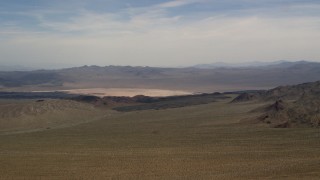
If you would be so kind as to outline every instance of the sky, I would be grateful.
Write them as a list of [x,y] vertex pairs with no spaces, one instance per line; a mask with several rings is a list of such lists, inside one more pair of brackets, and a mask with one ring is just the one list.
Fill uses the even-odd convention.
[[13,65],[48,68],[88,65],[97,65],[101,66],[112,65],[149,66],[171,67],[218,62],[233,63],[260,61],[264,62],[282,60],[296,61],[301,60],[320,61],[320,0],[314,0],[0,0],[0,65]]

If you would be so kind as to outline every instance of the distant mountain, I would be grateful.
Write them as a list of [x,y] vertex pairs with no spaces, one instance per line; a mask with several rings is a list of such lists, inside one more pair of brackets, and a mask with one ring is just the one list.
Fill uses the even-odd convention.
[[0,86],[7,87],[13,87],[32,86],[61,86],[64,80],[61,78],[58,72],[47,70],[39,70],[35,71],[18,71],[0,72]]
[[320,80],[320,63],[302,61],[296,62],[286,62],[282,61],[276,64],[261,66],[220,68],[209,69],[189,68],[166,68],[148,67],[116,66],[107,66],[103,67],[97,66],[86,66],[54,70],[48,70],[9,72],[0,72],[0,88],[2,91],[9,90],[49,90],[68,89],[91,88],[146,88],[176,90],[183,90],[195,92],[212,92],[267,89],[282,85],[290,85]]
[[229,68],[252,67],[258,67],[271,66],[286,67],[298,64],[308,63],[312,63],[311,62],[305,61],[297,61],[293,62],[284,60],[278,60],[280,61],[266,62],[260,62],[256,61],[243,63],[229,63],[219,62],[207,64],[199,64],[191,67],[195,68],[204,69],[225,68]]

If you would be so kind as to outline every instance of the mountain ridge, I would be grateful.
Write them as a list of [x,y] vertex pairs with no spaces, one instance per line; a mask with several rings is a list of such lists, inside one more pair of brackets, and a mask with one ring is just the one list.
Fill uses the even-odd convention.
[[318,63],[316,62],[309,61],[303,60],[297,61],[279,60],[278,61],[266,62],[254,61],[250,62],[238,63],[230,63],[220,62],[204,64],[198,64],[190,67],[202,69],[206,69],[223,68],[239,68],[258,67],[262,67],[275,66],[286,67],[299,64],[310,63]]
[[312,82],[289,86],[280,86],[266,91],[262,91],[249,93],[244,93],[235,98],[231,103],[249,102],[256,101],[265,102],[269,102],[269,105],[261,107],[259,107],[252,111],[252,113],[258,113],[259,115],[250,120],[253,122],[265,123],[272,127],[283,128],[293,127],[308,126],[318,126],[320,119],[320,81],[315,81],[317,82]]
[[282,64],[269,66],[249,67],[202,69],[194,68],[190,67],[186,68],[165,68],[142,66],[138,66],[134,67],[130,66],[85,66],[55,70],[20,71],[8,72],[0,72],[0,91],[14,91],[24,89],[28,91],[47,90],[56,90],[90,88],[135,88],[156,89],[179,90],[186,90],[194,92],[220,92],[231,91],[269,89],[281,85],[290,85],[320,80],[320,63],[308,62],[302,61],[297,63],[292,63],[282,62]]

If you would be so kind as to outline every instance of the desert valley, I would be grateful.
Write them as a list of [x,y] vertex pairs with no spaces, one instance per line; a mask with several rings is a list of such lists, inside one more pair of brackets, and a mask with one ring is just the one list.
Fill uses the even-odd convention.
[[[87,79],[81,79],[81,73],[74,76],[69,72],[68,77],[77,77],[77,79],[68,78],[62,79],[61,71],[70,71],[72,70],[46,71],[4,72],[0,76],[2,87],[0,94],[0,156],[1,162],[0,179],[166,179],[267,179],[271,178],[296,179],[316,179],[320,177],[320,152],[319,125],[320,81],[309,82],[318,78],[319,69],[318,64],[300,63],[287,66],[234,68],[198,70],[197,68],[179,69],[160,69],[133,67],[116,67],[127,71],[114,71],[107,67],[80,67],[81,72],[92,79],[89,81],[95,88],[88,89],[89,85],[84,83]],[[261,79],[246,79],[242,87],[227,80],[223,82],[209,78],[208,74],[224,73],[224,77],[231,73],[247,76],[248,72],[257,72]],[[269,71],[283,73],[287,71],[296,72],[297,76],[306,75],[299,79],[286,77],[276,73],[264,74]],[[58,75],[35,76],[48,79],[38,80],[32,77],[38,73]],[[171,82],[161,80],[169,77],[168,71],[175,75]],[[123,88],[108,89],[120,82],[123,84]],[[285,81],[292,83],[267,89],[263,88],[278,85]],[[134,82],[138,88],[134,89],[134,85],[122,82]],[[185,71],[194,72],[188,78]],[[110,73],[120,73],[121,75],[109,76]],[[307,83],[292,85],[306,80]],[[71,90],[71,85],[80,89]],[[180,82],[180,75],[186,80]],[[121,77],[116,81],[110,78]],[[221,88],[225,91],[214,91]],[[206,87],[206,91],[202,91],[202,87]],[[97,69],[93,74],[92,68]],[[150,87],[163,89],[149,89]],[[77,68],[75,73],[80,73]],[[189,87],[177,89],[177,87]]]
[[158,180],[232,180],[236,179],[251,180],[275,179],[298,180],[320,180],[320,0],[312,0],[133,0],[0,0],[0,180]]

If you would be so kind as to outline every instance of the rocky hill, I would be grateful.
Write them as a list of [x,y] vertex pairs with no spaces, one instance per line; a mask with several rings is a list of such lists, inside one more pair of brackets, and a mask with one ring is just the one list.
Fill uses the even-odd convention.
[[320,81],[315,82],[289,86],[282,86],[266,91],[262,91],[254,93],[246,93],[242,94],[235,98],[232,102],[233,103],[256,101],[266,101],[272,104],[262,107],[260,107],[252,112],[261,114],[255,119],[259,122],[267,123],[272,127],[283,127],[310,126],[317,126],[320,119]]

